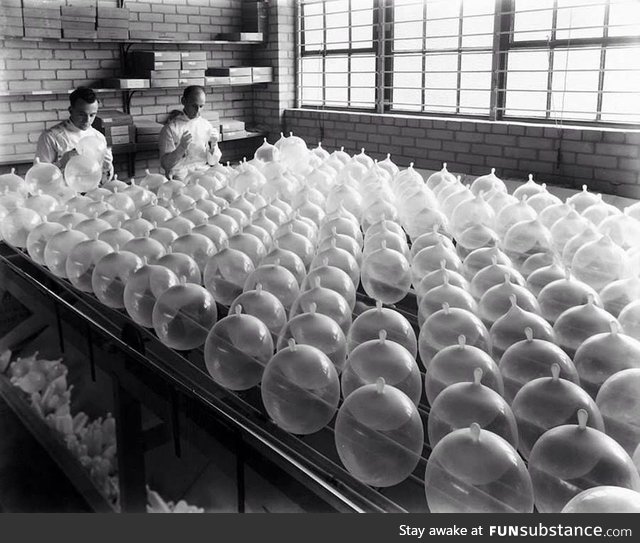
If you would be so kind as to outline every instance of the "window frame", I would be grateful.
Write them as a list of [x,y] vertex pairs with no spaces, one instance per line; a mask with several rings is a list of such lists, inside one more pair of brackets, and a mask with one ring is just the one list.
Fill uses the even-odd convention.
[[[515,122],[531,124],[568,124],[582,126],[635,129],[639,124],[602,120],[606,69],[606,58],[608,49],[640,44],[640,36],[610,36],[608,26],[612,0],[604,0],[603,33],[600,37],[557,38],[558,0],[553,0],[551,34],[549,39],[515,40],[514,26],[515,18],[515,0],[495,0],[493,47],[462,47],[463,36],[461,31],[464,20],[462,1],[460,6],[458,47],[446,49],[426,49],[426,30],[420,38],[422,45],[421,50],[394,51],[394,10],[392,0],[373,0],[372,47],[365,49],[350,48],[337,50],[305,51],[303,42],[304,36],[304,18],[302,14],[302,4],[317,3],[325,4],[325,0],[297,0],[295,17],[297,22],[296,65],[298,72],[298,84],[296,90],[296,106],[309,109],[363,112],[374,112],[379,114],[474,119]],[[600,53],[595,120],[575,119],[552,115],[551,102],[553,92],[553,60],[557,51],[578,50],[584,48],[598,48]],[[325,60],[327,56],[340,55],[348,57],[349,68],[353,57],[359,53],[375,54],[376,70],[375,106],[368,108],[326,105]],[[546,109],[541,116],[508,115],[506,108],[509,52],[534,51],[547,51],[549,58],[546,91]],[[456,54],[458,59],[456,98],[456,112],[429,111],[424,101],[426,71],[425,66],[426,56],[430,54]],[[487,114],[460,113],[461,77],[462,54],[473,52],[492,54],[490,100]],[[394,55],[412,55],[422,55],[421,90],[422,97],[419,111],[393,108],[393,75]],[[302,58],[310,56],[322,57],[322,104],[309,105],[302,103],[301,68]],[[422,23],[425,30],[427,22],[425,1]],[[349,4],[349,24],[351,21],[351,9],[355,0],[347,0]],[[586,7],[593,4],[584,3],[572,7]],[[351,102],[351,93],[349,89],[347,103]],[[349,29],[349,43],[352,37]]]

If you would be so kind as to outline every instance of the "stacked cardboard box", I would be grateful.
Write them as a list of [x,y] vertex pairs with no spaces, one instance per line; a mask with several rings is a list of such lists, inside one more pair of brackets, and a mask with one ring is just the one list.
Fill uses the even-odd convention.
[[97,34],[99,39],[125,40],[129,39],[129,26],[130,10],[127,8],[106,7],[99,4],[97,10]]
[[60,9],[61,13],[62,33],[64,38],[97,39],[96,22],[96,5],[87,2],[83,4],[62,6]]
[[244,1],[242,4],[242,30],[245,32],[266,33],[268,23],[266,2],[262,1],[256,1],[252,2]]
[[105,135],[108,145],[115,145],[131,143],[135,142],[135,129],[131,115],[125,113],[117,110],[100,110],[92,126]]
[[157,143],[163,125],[154,121],[144,120],[140,119],[134,121],[136,132],[136,143]]
[[252,83],[258,83],[273,82],[273,67],[252,67]]
[[178,51],[135,51],[129,55],[129,71],[131,76],[137,78],[149,78],[151,88],[165,88],[178,87],[181,67],[181,53]]
[[181,69],[179,75],[179,86],[200,85],[205,85],[205,71],[207,67],[207,59],[205,51],[189,51],[187,52],[181,52]]
[[21,0],[0,0],[0,36],[9,37],[22,37],[24,34],[24,29],[23,14]]
[[62,26],[61,13],[61,0],[23,0],[23,13],[24,37],[45,38],[60,38]]
[[244,121],[233,119],[228,118],[220,119],[220,136],[221,141],[237,139],[244,137],[246,134],[245,125]]
[[[207,84],[222,84],[239,85],[247,85],[252,83],[252,67],[229,67],[227,68],[209,68],[206,70]],[[223,81],[217,78],[225,78]],[[212,77],[217,79],[211,79]]]

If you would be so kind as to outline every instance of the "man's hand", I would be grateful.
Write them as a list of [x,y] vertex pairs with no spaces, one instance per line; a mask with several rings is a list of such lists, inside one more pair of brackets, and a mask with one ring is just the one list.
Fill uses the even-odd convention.
[[183,153],[186,152],[193,139],[193,138],[189,131],[186,131],[182,136],[178,146],[182,151]]
[[67,163],[73,156],[78,156],[78,153],[75,148],[63,154],[59,161],[60,167],[63,170]]

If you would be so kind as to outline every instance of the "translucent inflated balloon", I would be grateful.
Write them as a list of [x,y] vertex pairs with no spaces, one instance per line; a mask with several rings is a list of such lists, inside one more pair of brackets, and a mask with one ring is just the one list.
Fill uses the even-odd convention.
[[342,394],[345,399],[355,390],[363,386],[376,383],[377,379],[381,377],[389,384],[404,392],[417,407],[422,391],[422,378],[417,364],[413,356],[401,345],[392,341],[388,341],[386,331],[380,330],[378,339],[366,341],[354,349],[350,354],[341,378]]
[[140,180],[139,185],[144,188],[152,191],[156,193],[162,185],[167,182],[167,178],[161,174],[157,173],[151,173],[149,169],[145,169],[145,177]]
[[491,353],[495,360],[499,360],[507,349],[516,342],[526,339],[526,335],[525,331],[527,327],[532,329],[534,337],[542,339],[547,341],[554,342],[556,338],[554,331],[550,324],[537,314],[525,310],[517,305],[516,295],[512,295],[510,300],[511,302],[511,308],[502,316],[496,320],[490,329],[491,345]]
[[538,302],[540,306],[540,310],[543,317],[553,324],[564,311],[573,307],[581,305],[587,302],[590,295],[596,305],[602,306],[599,296],[589,285],[573,277],[567,272],[564,279],[558,279],[547,284],[538,294]]
[[640,243],[640,222],[626,213],[625,214],[615,215],[606,218],[599,224],[598,229],[603,235],[609,236],[614,243],[625,250],[638,247]]
[[120,228],[113,228],[102,231],[98,236],[98,239],[106,242],[110,245],[116,250],[125,245],[129,241],[134,238],[133,234],[127,230]]
[[499,393],[481,383],[483,372],[481,368],[476,368],[473,374],[474,382],[460,382],[449,385],[439,393],[437,397],[431,405],[428,420],[428,428],[429,442],[432,448],[445,436],[455,430],[468,427],[474,422],[479,424],[482,429],[493,432],[507,441],[512,447],[517,448],[518,442],[518,430],[515,418],[509,406]]
[[209,221],[209,216],[205,212],[200,210],[196,208],[194,203],[194,207],[188,209],[178,215],[190,221],[195,225],[200,225],[205,224]]
[[623,370],[634,368],[640,368],[640,341],[620,332],[619,325],[616,321],[612,321],[610,332],[598,333],[586,338],[582,344],[577,348],[574,358],[574,363],[580,377],[581,386],[595,398],[602,384],[610,377]]
[[58,233],[51,236],[46,244],[43,255],[44,262],[51,272],[58,277],[66,278],[66,261],[73,248],[79,243],[89,239],[86,235],[80,232],[73,230],[64,229]]
[[559,203],[547,207],[541,211],[538,217],[542,224],[548,228],[551,229],[554,224],[560,219],[565,216],[574,209],[573,207],[568,204],[564,203]]
[[287,310],[289,310],[299,294],[299,286],[295,277],[289,270],[278,264],[266,264],[259,266],[248,275],[243,287],[245,291],[255,289],[257,284],[261,284],[264,290],[270,292],[276,296]]
[[[381,232],[386,231],[394,233],[401,238],[406,239],[406,233],[398,223],[392,220],[382,219],[370,225],[365,231],[365,237],[371,237]],[[422,248],[435,244],[440,239],[437,230],[435,236],[433,233],[429,234],[425,234],[424,243],[424,245],[417,247],[415,252]],[[433,238],[432,243],[427,242],[427,238],[430,234]],[[412,246],[418,243],[418,238],[413,242]],[[447,242],[451,243],[450,238],[446,238]],[[415,254],[413,251],[411,255]]]
[[31,194],[36,194],[39,189],[44,193],[54,195],[64,186],[64,181],[62,173],[58,167],[50,163],[41,163],[37,157],[33,166],[26,172],[25,181]]
[[573,205],[578,213],[582,213],[589,207],[599,202],[598,195],[595,194],[588,191],[587,185],[582,185],[582,191],[575,194],[567,199],[566,202],[571,205]]
[[38,264],[45,265],[44,254],[46,245],[53,236],[65,230],[63,226],[58,223],[42,222],[32,230],[27,237],[26,244],[26,248],[31,258]]
[[43,218],[59,207],[59,200],[53,196],[41,193],[26,198],[24,202],[24,206],[37,212]]
[[140,237],[129,240],[122,248],[124,251],[128,251],[133,253],[140,257],[141,259],[146,258],[150,264],[154,264],[162,257],[166,254],[166,249],[162,243],[150,237]]
[[420,250],[413,258],[411,265],[411,273],[413,285],[417,285],[425,275],[433,271],[440,269],[442,260],[444,261],[447,268],[459,273],[461,273],[463,268],[461,260],[455,251],[447,248],[447,244],[439,241],[438,243]]
[[304,264],[298,255],[289,250],[281,249],[276,242],[276,247],[260,260],[260,265],[275,264],[282,266],[291,272],[294,276],[299,285],[301,285],[306,276],[306,270]]
[[291,306],[290,313],[290,318],[302,313],[310,312],[312,304],[315,304],[317,312],[324,314],[335,320],[343,331],[346,336],[352,323],[350,308],[345,299],[340,294],[333,290],[320,286],[320,278],[316,276],[314,286],[308,290],[299,293],[299,294]]
[[142,260],[131,252],[115,250],[117,251],[104,255],[97,263],[94,268],[92,276],[92,290],[100,302],[112,308],[124,308],[124,290],[127,282],[131,275],[143,265]]
[[258,384],[261,380],[265,367],[273,355],[273,341],[269,330],[263,322],[254,316],[242,313],[241,305],[236,305],[235,311],[215,324],[207,336],[204,349],[205,364],[209,373],[215,382],[226,388],[233,390],[246,390]]
[[562,254],[565,246],[570,239],[578,232],[589,227],[590,225],[589,221],[580,216],[574,208],[568,213],[560,218],[551,226],[550,231],[554,247],[559,254]]
[[603,432],[587,426],[588,413],[581,409],[578,413],[579,425],[566,425],[554,428],[545,433],[536,443],[531,452],[528,468],[533,483],[536,508],[541,512],[560,512],[569,501],[583,490],[604,485],[611,485],[640,491],[640,477],[631,459],[621,446]]
[[15,168],[11,168],[10,173],[0,175],[0,193],[4,193],[6,191],[19,193],[21,196],[26,198],[29,192],[29,188],[22,177],[18,176],[15,172]]
[[558,366],[560,372],[559,376],[578,385],[579,381],[578,373],[573,363],[567,354],[555,344],[545,340],[534,338],[532,329],[528,327],[525,331],[526,339],[517,342],[506,349],[499,362],[499,368],[503,378],[505,392],[504,397],[510,404],[519,390],[527,383],[535,379],[551,375],[551,368],[554,364]]
[[525,285],[525,281],[521,274],[512,267],[502,264],[498,264],[495,258],[495,262],[479,270],[473,277],[468,289],[475,298],[479,299],[492,287],[502,284],[505,280],[505,276],[509,276],[509,281],[513,284],[523,286]]
[[336,411],[340,397],[340,391],[338,375],[332,363],[322,351],[310,345],[297,345],[295,340],[291,340],[286,347],[281,349],[271,358],[264,371],[261,388],[262,401],[269,415],[278,426],[291,433],[304,435],[317,432],[329,423]]
[[200,185],[198,181],[187,184],[182,190],[182,194],[191,198],[196,202],[205,199],[209,198],[210,194],[208,190],[204,187]]
[[121,224],[130,218],[127,214],[121,211],[113,209],[115,210],[109,210],[99,215],[99,218],[107,222],[114,228],[120,228]]
[[100,162],[89,156],[78,155],[70,158],[67,162],[64,171],[64,177],[67,185],[77,192],[86,192],[95,189],[99,184],[102,177],[102,166]]
[[488,193],[484,195],[487,202],[493,208],[495,213],[498,214],[503,208],[507,206],[518,202],[518,200],[511,195],[501,191],[497,190],[492,190]]
[[113,252],[113,248],[108,243],[98,240],[97,237],[81,242],[74,246],[68,255],[65,268],[67,277],[75,288],[85,292],[92,292],[92,277],[94,268],[103,256]]
[[243,229],[242,233],[247,235],[251,235],[255,237],[262,243],[265,248],[267,252],[271,250],[273,243],[272,238],[268,232],[262,228],[258,226],[250,224]]
[[[566,310],[557,318],[553,326],[557,339],[558,344],[574,361],[578,367],[575,358],[576,351],[584,341],[597,334],[602,334],[610,332],[612,322],[618,322],[612,315],[603,309],[595,305],[593,298],[590,295],[587,303]],[[615,343],[624,343],[624,339],[618,338]],[[581,378],[581,385],[589,387]]]
[[301,292],[314,287],[316,278],[319,278],[321,286],[335,291],[343,297],[352,311],[355,309],[356,295],[355,287],[350,277],[342,270],[334,266],[330,266],[327,261],[323,261],[322,265],[309,271],[301,286]]
[[202,235],[208,238],[214,245],[217,251],[221,248],[223,244],[228,242],[228,238],[225,232],[220,228],[212,224],[204,224],[196,227],[192,230],[191,234],[197,234]]
[[616,486],[603,485],[585,490],[573,497],[562,509],[561,513],[640,513],[640,493],[636,491]]
[[409,321],[400,313],[392,309],[382,307],[382,302],[378,301],[375,308],[370,309],[360,314],[353,322],[348,335],[348,352],[351,353],[357,346],[366,341],[379,339],[379,331],[384,329],[387,333],[387,339],[398,343],[407,349],[415,359],[417,355],[418,349],[416,335]]
[[561,255],[562,261],[565,265],[570,266],[576,253],[581,247],[590,242],[600,239],[601,235],[593,225],[589,225],[584,227],[581,231],[569,239],[564,246]]
[[478,423],[472,423],[469,428],[455,430],[441,439],[429,456],[425,476],[425,491],[429,510],[434,513],[531,513],[533,509],[533,493],[531,480],[524,463],[513,447],[505,440],[492,432],[482,429]]
[[495,214],[492,207],[486,202],[482,194],[478,194],[473,198],[465,200],[458,204],[451,213],[450,224],[453,233],[458,235],[471,226],[482,225],[493,230],[495,223]]
[[280,333],[277,344],[278,350],[285,348],[288,344],[290,339],[294,339],[298,343],[316,347],[329,357],[339,374],[345,365],[347,352],[345,336],[340,327],[334,320],[327,316],[316,312],[315,305],[311,305],[310,312],[298,315],[290,319]]
[[5,192],[0,194],[0,205],[6,212],[10,212],[15,210],[24,206],[24,198],[20,194],[8,191],[8,189],[5,189]]
[[273,294],[262,289],[262,284],[257,284],[255,290],[248,290],[239,295],[230,305],[229,312],[231,314],[235,312],[237,306],[241,305],[244,312],[257,318],[265,324],[273,336],[277,337],[287,320],[286,310],[278,298]]
[[[302,235],[290,230],[287,233],[277,238],[278,244],[281,249],[289,250],[299,256],[307,269],[310,267],[314,258],[314,247],[310,240]],[[354,259],[353,261],[357,269],[357,264]]]
[[411,257],[409,249],[406,240],[406,236],[399,236],[395,233],[387,230],[383,228],[383,230],[373,235],[365,237],[363,251],[365,256],[372,252],[381,248],[383,241],[387,248],[395,250],[402,254],[405,258],[410,259]]
[[471,190],[475,196],[483,192],[488,192],[493,189],[495,189],[503,192],[507,192],[506,186],[502,180],[495,175],[495,168],[491,168],[491,172],[489,174],[478,177],[474,180],[471,186]]
[[457,241],[456,250],[459,256],[463,259],[467,257],[470,253],[479,248],[494,247],[498,245],[499,241],[497,233],[486,226],[480,225],[476,225],[468,228],[459,234],[456,239]]
[[560,199],[547,191],[546,184],[542,183],[543,190],[531,196],[527,199],[527,203],[539,214],[545,209],[550,206],[562,203]]
[[[463,354],[471,356],[476,355],[485,360],[490,348],[490,342],[489,333],[481,320],[472,313],[466,310],[458,308],[450,308],[445,302],[442,309],[429,317],[421,327],[418,340],[420,359],[424,367],[428,369],[433,358],[448,346],[459,346],[461,336],[465,337],[466,349],[470,350]],[[485,355],[480,355],[475,352],[485,351]],[[483,366],[477,365],[473,368]]]
[[443,168],[439,171],[432,174],[428,178],[425,183],[427,187],[431,190],[436,189],[443,181],[445,182],[452,183],[456,181],[456,177],[447,170],[447,163],[443,163]]
[[97,217],[93,217],[80,222],[75,225],[75,229],[84,233],[90,238],[94,238],[103,232],[112,228],[110,224],[106,221]]
[[552,264],[557,258],[555,252],[543,252],[529,256],[521,266],[519,270],[523,277],[527,278],[532,272],[538,269]]
[[223,246],[222,249],[211,257],[207,263],[204,270],[204,284],[208,290],[212,293],[217,301],[224,305],[229,305],[241,293],[248,277],[253,272],[255,268],[250,258],[240,251]]
[[411,287],[411,267],[408,261],[400,252],[387,248],[384,240],[380,249],[374,251],[364,258],[361,273],[361,277],[364,290],[371,298],[378,299],[385,303],[396,303],[405,297]]
[[186,254],[195,260],[200,270],[204,270],[209,258],[215,254],[217,250],[213,242],[207,237],[202,234],[196,233],[190,233],[178,237],[172,244],[172,252]]
[[425,394],[431,405],[439,394],[449,385],[460,382],[474,382],[474,371],[479,368],[482,370],[482,383],[499,394],[503,395],[503,384],[501,375],[497,365],[486,352],[476,347],[466,345],[466,337],[462,335],[457,338],[457,345],[451,345],[443,348],[429,361],[425,378]]
[[19,248],[25,248],[27,245],[27,237],[32,230],[42,222],[40,214],[32,209],[22,207],[9,212],[0,224],[0,236],[9,244]]
[[[455,252],[455,247],[450,238],[440,232],[436,228],[432,231],[421,235],[412,242],[411,251],[411,256],[414,257],[423,249],[441,244],[442,249],[446,249],[453,253]],[[367,231],[367,236],[370,236],[369,231]],[[401,234],[405,233],[400,229]]]
[[[179,216],[175,216],[161,224],[162,227],[167,228],[172,230],[179,236],[185,235],[190,233],[195,228],[195,224],[189,220],[183,217]],[[126,228],[125,223],[123,223],[123,228]],[[213,221],[209,220],[213,223]]]
[[442,261],[440,269],[429,273],[423,277],[419,284],[415,287],[416,291],[416,296],[419,300],[429,291],[433,288],[444,284],[445,280],[450,284],[461,288],[467,291],[470,289],[469,284],[465,278],[460,274],[446,268],[446,262]]
[[392,386],[386,384],[381,377],[376,384],[366,385],[356,390],[346,398],[337,415],[335,427],[336,449],[343,464],[357,480],[376,487],[394,486],[408,477],[416,467],[421,456],[424,439],[424,432],[421,419],[417,409],[406,394]]
[[98,162],[102,161],[107,148],[104,140],[94,136],[84,136],[76,143],[75,148],[79,155],[86,157]]
[[484,268],[492,264],[500,264],[514,269],[513,264],[509,257],[497,247],[484,247],[473,251],[465,258],[461,272],[468,280],[472,280],[477,273]]
[[82,213],[76,212],[69,212],[61,215],[55,220],[61,224],[66,228],[75,228],[76,225],[88,219],[88,216]]
[[636,276],[611,282],[600,291],[600,298],[605,309],[615,317],[618,317],[620,313],[627,305],[636,300],[640,299],[640,278]]
[[640,300],[633,301],[623,308],[618,317],[619,322],[625,334],[629,335],[635,339],[640,340]]
[[210,329],[215,323],[217,319],[217,307],[213,296],[203,287],[190,283],[185,283],[168,288],[156,301],[152,314],[153,327],[161,342],[171,348],[179,350],[187,350],[197,348],[204,344]]
[[240,232],[240,227],[236,221],[231,217],[220,213],[215,215],[214,215],[209,218],[209,224],[215,225],[223,230],[228,237],[232,236]]
[[143,259],[143,266],[130,275],[124,290],[124,305],[129,316],[139,325],[148,328],[153,328],[152,314],[157,299],[168,289],[179,284],[179,279],[170,269],[163,266],[145,264],[147,260]]
[[[582,212],[582,216],[591,222],[593,225],[598,226],[605,219],[610,216],[621,214],[621,211],[616,207],[603,201],[600,194],[599,196],[598,203],[591,205]],[[637,219],[638,218],[632,211],[633,206],[630,207],[629,215]]]
[[316,249],[318,253],[322,252],[334,246],[334,239],[335,241],[335,246],[348,252],[354,257],[359,267],[361,265],[363,254],[362,249],[352,237],[343,234],[333,233],[330,236],[319,241]]
[[517,305],[527,311],[540,314],[540,308],[536,299],[527,288],[511,282],[510,275],[506,274],[503,282],[492,287],[485,292],[479,300],[478,309],[478,314],[483,320],[487,326],[490,326],[510,309],[512,301],[510,297],[515,296]]
[[578,385],[573,382],[560,378],[560,366],[553,363],[549,376],[535,379],[525,384],[516,394],[511,405],[517,421],[520,439],[519,450],[525,459],[529,458],[533,447],[543,434],[552,428],[568,424],[577,424],[577,413],[579,409],[584,409],[588,414],[588,426],[604,432],[604,424],[600,411],[592,398]]
[[443,283],[426,292],[421,298],[418,307],[418,323],[420,327],[426,320],[430,316],[441,309],[443,303],[447,303],[451,307],[460,308],[465,309],[475,314],[478,310],[477,304],[473,297],[464,288],[450,284],[446,275]]
[[522,199],[517,201],[516,203],[508,204],[497,213],[495,224],[495,231],[502,237],[504,237],[510,228],[517,223],[523,221],[531,221],[537,218],[537,212],[530,206],[528,204],[525,196]]
[[[154,225],[148,221],[138,216],[125,221],[121,224],[121,228],[129,231],[136,237],[147,237],[152,229],[154,228]],[[175,218],[171,220],[177,220]]]
[[517,223],[510,227],[504,236],[501,247],[517,266],[521,266],[525,262],[527,258],[535,254],[543,252],[551,252],[554,248],[552,236],[549,230],[536,218],[532,220],[525,220]]
[[522,184],[515,189],[512,195],[520,200],[523,196],[530,197],[544,190],[542,186],[534,181],[533,175],[529,174],[527,182]]
[[603,416],[606,433],[617,441],[626,451],[629,455],[633,455],[640,442],[640,367],[630,368],[613,374],[605,380],[600,388],[596,397],[596,402]]
[[201,284],[202,280],[202,273],[194,259],[188,255],[183,253],[172,253],[170,247],[166,254],[157,261],[156,264],[165,267],[170,270],[181,280],[184,278],[188,283]]
[[252,234],[244,233],[239,233],[229,238],[229,248],[237,250],[243,253],[249,257],[255,266],[258,266],[261,261],[266,255],[267,251],[264,245],[260,239]]

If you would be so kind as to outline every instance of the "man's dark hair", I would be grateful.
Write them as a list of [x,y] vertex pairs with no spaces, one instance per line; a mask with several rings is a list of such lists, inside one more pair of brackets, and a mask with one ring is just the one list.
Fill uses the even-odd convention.
[[186,87],[183,92],[183,97],[182,95],[183,100],[187,100],[192,94],[201,92],[206,95],[206,91],[205,91],[204,87],[203,87],[199,85],[192,85],[187,87]]
[[71,93],[69,98],[71,106],[74,106],[78,100],[82,100],[87,103],[91,104],[97,101],[97,97],[93,89],[86,87],[79,87]]

